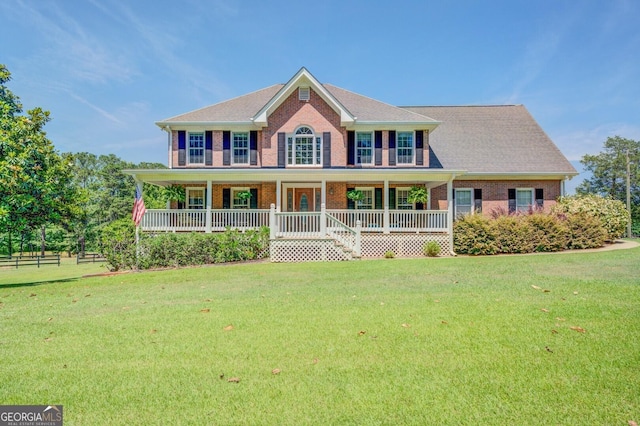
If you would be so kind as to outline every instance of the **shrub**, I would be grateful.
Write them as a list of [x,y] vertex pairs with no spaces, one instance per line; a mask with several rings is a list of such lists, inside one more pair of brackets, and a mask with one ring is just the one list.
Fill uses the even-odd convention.
[[395,258],[395,253],[393,251],[389,250],[387,252],[386,250],[384,257],[388,259],[392,259]]
[[598,195],[590,194],[586,195],[561,197],[553,208],[553,212],[558,213],[563,213],[569,215],[584,213],[590,216],[599,218],[607,233],[606,241],[613,241],[623,236],[625,232],[629,220],[629,215],[624,204],[620,201],[602,197]]
[[515,215],[509,215],[505,216],[498,216],[493,220],[492,225],[497,247],[499,253],[530,253],[534,251],[534,245],[531,237],[533,230],[529,222],[523,216]]
[[106,259],[107,263],[111,266],[113,270],[126,269],[134,269],[136,265],[135,227],[133,221],[128,218],[123,218],[109,223],[101,229],[100,252]]
[[496,254],[498,250],[491,224],[490,219],[480,214],[461,216],[459,219],[454,222],[454,251],[461,254],[482,255],[487,255]]
[[607,231],[603,225],[602,220],[598,217],[593,216],[586,213],[569,214],[564,222],[568,233],[568,244],[567,248],[572,249],[585,249],[602,247],[607,239]]
[[268,254],[269,236],[268,229],[263,228],[259,230],[242,232],[235,230],[228,230],[223,233],[210,234],[194,233],[187,234],[179,233],[168,233],[151,235],[147,234],[140,235],[138,256],[136,260],[135,229],[130,219],[114,222],[106,227],[103,236],[104,243],[102,252],[113,270],[124,269],[133,269],[137,266],[141,269],[198,265],[255,259]]
[[537,212],[529,215],[523,216],[523,220],[525,220],[531,228],[531,241],[533,245],[533,251],[538,252],[551,252],[565,250],[568,243],[568,232],[561,219],[555,215]]
[[439,255],[441,251],[441,248],[439,244],[435,241],[429,241],[424,244],[423,248],[423,252],[425,256],[430,257],[435,257]]

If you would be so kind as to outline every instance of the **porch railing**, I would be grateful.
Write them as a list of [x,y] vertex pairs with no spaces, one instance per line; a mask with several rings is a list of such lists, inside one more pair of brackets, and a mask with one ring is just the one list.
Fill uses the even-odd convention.
[[246,210],[234,209],[210,210],[210,222],[207,224],[207,210],[199,209],[152,209],[146,211],[141,223],[142,230],[146,231],[165,232],[171,232],[175,231],[180,232],[204,232],[208,230],[213,231],[223,231],[228,227],[242,230],[249,229],[254,229],[269,225],[269,210]]
[[[199,209],[151,209],[146,211],[141,224],[143,231],[162,232],[214,232],[223,231],[228,227],[242,230],[259,228],[263,226],[269,227],[269,210],[220,209],[210,210],[209,223],[207,219],[207,210]],[[326,214],[334,218],[338,222],[349,228],[355,229],[360,220],[362,232],[370,233],[375,232],[379,233],[408,232],[448,232],[448,216],[445,210],[326,210]],[[278,232],[297,233],[301,236],[311,236],[320,232],[320,212],[298,212],[288,213],[283,218]]]

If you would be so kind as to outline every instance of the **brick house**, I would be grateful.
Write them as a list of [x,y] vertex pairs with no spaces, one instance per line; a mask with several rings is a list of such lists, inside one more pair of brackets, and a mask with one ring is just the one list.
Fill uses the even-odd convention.
[[[278,84],[232,99],[155,123],[168,134],[168,170],[129,170],[141,187],[143,181],[163,186],[178,185],[185,188],[185,202],[173,202],[162,210],[147,210],[140,229],[151,232],[182,231],[218,232],[230,227],[244,229],[268,226],[271,230],[271,257],[274,261],[341,259],[363,256],[377,257],[390,250],[400,257],[418,255],[425,241],[436,240],[447,253],[452,250],[452,222],[455,215],[485,213],[496,209],[518,211],[550,207],[563,192],[564,181],[578,173],[522,105],[482,106],[424,106],[396,107],[319,81],[303,67],[285,84]],[[429,198],[424,202],[410,202],[415,188],[423,188]]]

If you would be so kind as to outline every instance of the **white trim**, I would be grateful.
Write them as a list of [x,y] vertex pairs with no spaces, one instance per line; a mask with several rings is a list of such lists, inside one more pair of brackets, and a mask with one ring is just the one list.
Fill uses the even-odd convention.
[[515,194],[516,212],[522,211],[519,209],[518,200],[518,192],[523,191],[530,191],[531,193],[531,197],[529,205],[527,207],[526,211],[535,207],[535,189],[533,188],[515,188],[516,193]]
[[[230,138],[230,160],[232,165],[239,166],[250,166],[250,151],[251,153],[250,144],[250,131],[232,131]],[[247,162],[235,162],[235,134],[246,134],[247,139],[246,140],[247,143],[246,148],[246,156]]]
[[[472,188],[456,188],[452,189],[456,192],[456,196],[454,198],[454,203],[453,201],[454,209],[454,216],[458,216],[458,201],[459,197],[457,196],[458,192],[469,192],[470,196],[469,213],[465,212],[460,214],[473,214],[474,212],[474,189]],[[466,207],[466,205],[463,206]]]
[[368,187],[370,186],[364,187],[359,187],[357,186],[353,189],[357,190],[370,192],[371,194],[371,200],[370,209],[359,208],[358,206],[358,202],[354,202],[354,206],[356,210],[371,210],[375,209],[375,187]]
[[[319,168],[323,167],[323,137],[317,134],[311,126],[303,124],[296,127],[293,133],[287,134],[285,136],[286,149],[285,151],[286,159],[285,164],[287,168]],[[295,164],[296,158],[295,151],[298,146],[297,141],[298,138],[312,138],[311,144],[312,160],[311,164]],[[302,133],[298,134],[299,130],[307,128],[311,133]],[[317,147],[318,139],[320,143],[320,148]],[[291,141],[291,153],[290,150],[290,139]],[[291,164],[289,161],[291,158]]]
[[[395,194],[396,192],[395,199],[395,204],[394,209],[399,210],[398,198],[398,191],[407,191],[407,196],[410,194],[408,194],[411,189],[411,187],[403,186],[399,186],[401,187],[395,187]],[[416,210],[415,203],[408,203],[408,201],[407,200],[407,205],[411,205],[411,209],[401,209],[404,210]]]
[[[206,188],[202,187],[186,187],[185,190],[185,196],[186,194],[185,203],[185,208],[190,209],[206,209]],[[189,193],[192,191],[202,191],[202,205],[199,207],[195,207],[191,205],[190,204],[190,198]]]
[[301,86],[308,86],[326,102],[334,111],[340,115],[342,126],[349,125],[355,122],[356,118],[328,91],[324,87],[306,68],[302,67],[278,92],[251,120],[256,126],[268,127],[268,116],[281,104],[282,104],[295,89]]
[[[356,131],[354,137],[354,161],[355,165],[373,166],[375,162],[375,136],[374,132],[366,131]],[[371,153],[370,156],[370,161],[365,163],[361,162],[358,162],[358,135],[365,135],[365,134],[370,136],[370,145],[369,149]]]
[[[206,131],[188,131],[186,135],[186,165],[204,165],[206,161],[205,156],[206,158]],[[191,135],[202,135],[202,162],[195,162],[191,161]],[[195,149],[201,149],[199,148],[192,148]]]
[[[396,166],[410,166],[415,165],[416,159],[416,139],[415,130],[411,131],[397,131],[396,134],[395,148],[396,160]],[[411,146],[411,162],[400,162],[399,159],[400,155],[399,154],[400,149],[399,144],[399,133],[407,133],[412,135]],[[404,149],[409,149],[407,148],[401,148]]]

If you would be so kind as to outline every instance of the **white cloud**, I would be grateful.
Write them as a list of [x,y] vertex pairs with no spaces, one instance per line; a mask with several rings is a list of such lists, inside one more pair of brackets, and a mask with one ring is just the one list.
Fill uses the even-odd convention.
[[640,126],[631,125],[626,123],[607,123],[593,127],[577,130],[571,130],[563,133],[561,132],[551,136],[554,141],[570,161],[578,161],[586,154],[597,154],[602,151],[604,143],[608,137],[618,136],[629,139],[640,140]]

